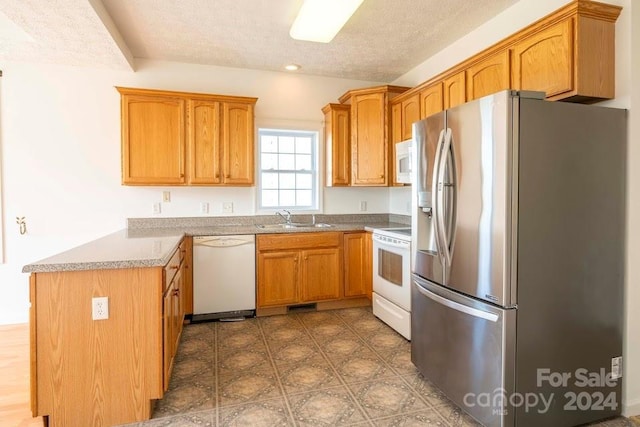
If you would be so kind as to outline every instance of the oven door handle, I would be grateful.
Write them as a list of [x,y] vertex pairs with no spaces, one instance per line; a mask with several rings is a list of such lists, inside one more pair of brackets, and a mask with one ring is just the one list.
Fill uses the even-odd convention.
[[374,235],[373,240],[379,244],[381,246],[383,246],[397,248],[409,250],[409,245],[407,244],[399,244],[383,240],[378,236]]

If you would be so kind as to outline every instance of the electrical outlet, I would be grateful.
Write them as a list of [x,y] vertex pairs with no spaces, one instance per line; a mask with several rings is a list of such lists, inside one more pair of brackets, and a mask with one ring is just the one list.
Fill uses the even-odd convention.
[[365,201],[360,201],[360,211],[364,212],[367,211],[367,202]]
[[159,202],[157,202],[153,204],[153,209],[152,207],[153,213],[154,214],[160,214],[161,212],[161,203]]
[[200,213],[205,214],[209,213],[209,203],[207,202],[201,202],[200,205]]
[[92,320],[105,320],[109,318],[109,310],[108,297],[93,297],[92,300]]
[[171,195],[170,191],[163,191],[163,202],[171,202]]
[[222,212],[225,213],[233,213],[233,202],[223,202],[222,205]]

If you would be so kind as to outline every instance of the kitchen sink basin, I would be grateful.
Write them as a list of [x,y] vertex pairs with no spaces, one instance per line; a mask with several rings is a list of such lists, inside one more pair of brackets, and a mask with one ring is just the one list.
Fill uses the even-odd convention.
[[312,223],[278,223],[276,224],[262,224],[256,225],[257,228],[266,229],[281,229],[302,228],[329,228],[334,226],[326,223],[318,223],[314,224]]

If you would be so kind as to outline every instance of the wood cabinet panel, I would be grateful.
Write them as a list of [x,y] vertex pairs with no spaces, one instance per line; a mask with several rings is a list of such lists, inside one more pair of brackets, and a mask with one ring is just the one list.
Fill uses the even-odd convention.
[[301,251],[302,264],[301,291],[301,299],[303,302],[324,300],[329,299],[338,299],[341,295],[342,282],[341,273],[342,269],[341,254],[340,248],[327,248]]
[[506,50],[469,67],[466,71],[467,99],[468,101],[472,100],[507,89],[511,87],[510,81],[511,77],[510,66],[510,51]]
[[372,285],[372,250],[370,233],[366,232],[344,233],[344,297],[367,296],[371,297],[370,293]]
[[444,107],[443,92],[443,82],[438,82],[421,90],[419,93],[420,101],[420,118],[423,119],[428,117],[433,114],[443,111]]
[[122,183],[127,184],[165,184],[170,185],[181,184],[185,183],[184,166],[185,136],[184,132],[185,120],[185,100],[176,97],[166,96],[153,96],[126,94],[121,97],[122,163]]
[[412,126],[414,122],[420,120],[420,99],[419,94],[415,94],[415,95],[402,101],[401,105],[402,109],[402,115],[401,124],[402,122],[401,140],[407,140],[412,138]]
[[385,114],[386,110],[385,103],[386,98],[384,93],[370,93],[372,94],[354,95],[351,105],[352,135],[352,177],[351,184],[355,186],[361,185],[368,186],[386,186],[388,182],[387,177],[388,147],[387,143]]
[[258,253],[258,270],[257,299],[258,307],[264,307],[282,305],[294,304],[299,301],[298,288],[299,274],[298,269],[299,255],[299,251],[278,251],[276,252],[266,252]]
[[515,90],[529,90],[544,91],[548,97],[571,91],[573,87],[573,19],[567,19],[517,43],[513,49],[513,84]]
[[188,162],[189,166],[189,184],[218,184],[222,183],[220,166],[221,150],[220,136],[221,132],[220,127],[221,108],[219,102],[196,100],[189,101],[189,132],[188,136],[189,146]]
[[180,250],[183,251],[184,256],[183,265],[183,293],[182,291],[184,315],[189,315],[193,314],[193,267],[192,269],[193,261],[193,237],[189,236],[185,236],[183,242],[180,246]]
[[223,144],[223,163],[224,183],[235,185],[252,185],[254,182],[254,143],[253,104],[241,103],[233,103],[225,102],[222,109],[223,111],[222,138]]
[[466,102],[465,72],[463,71],[446,78],[443,82],[444,98],[444,105],[445,109],[451,108]]
[[254,105],[257,99],[251,98],[127,88],[117,88],[121,95],[122,117],[122,156],[123,184],[136,185],[214,185],[245,186],[254,184]]
[[322,109],[325,118],[324,127],[324,135],[326,155],[326,178],[325,182],[327,186],[348,186],[350,182],[351,169],[350,144],[350,112],[351,106],[342,104],[329,104]]
[[[50,426],[93,426],[98,418],[103,425],[118,425],[149,419],[151,414],[150,400],[162,398],[163,392],[163,319],[162,267],[108,270],[69,271],[33,274],[35,325],[33,332],[36,377],[37,415],[47,415]],[[91,297],[109,296],[109,318],[105,320],[92,320]]]

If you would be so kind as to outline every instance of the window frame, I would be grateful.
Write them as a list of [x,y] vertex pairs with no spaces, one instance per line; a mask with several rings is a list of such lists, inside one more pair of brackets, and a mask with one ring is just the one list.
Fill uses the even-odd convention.
[[[322,168],[321,156],[322,151],[321,142],[321,129],[314,121],[313,125],[302,126],[298,125],[293,126],[287,123],[276,125],[278,126],[257,125],[256,167],[256,213],[261,214],[272,214],[279,211],[286,210],[296,213],[318,213],[322,212]],[[262,153],[262,137],[264,133],[287,134],[308,134],[313,137],[311,158],[312,166],[311,176],[312,186],[312,199],[315,203],[315,206],[308,207],[286,206],[279,206],[275,207],[267,206],[262,206]],[[285,171],[295,173],[295,171],[283,170]]]

